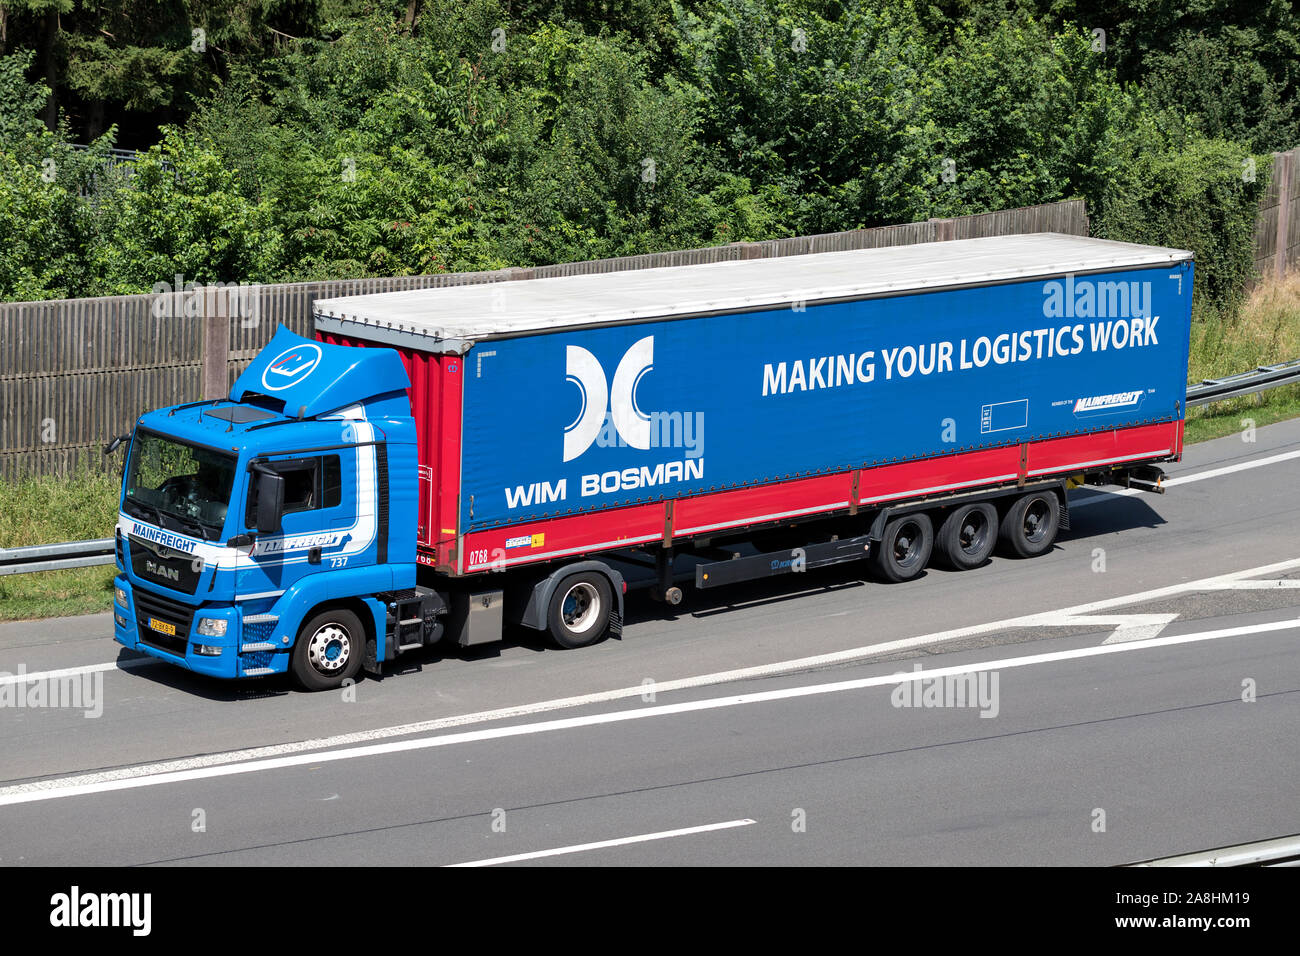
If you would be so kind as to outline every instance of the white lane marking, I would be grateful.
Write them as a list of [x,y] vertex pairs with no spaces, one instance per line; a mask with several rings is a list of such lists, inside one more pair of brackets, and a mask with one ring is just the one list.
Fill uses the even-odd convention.
[[[1114,632],[1104,640],[1102,644],[1110,644],[1154,638],[1160,634],[1166,626],[1180,615],[1176,613],[1160,614],[1130,615],[1127,620],[1119,623]],[[1076,620],[1076,623],[1086,623],[1089,619],[1085,616]]]
[[1151,614],[1106,615],[1082,615],[1062,614],[1048,623],[1052,626],[1073,626],[1082,625],[1114,628],[1113,633],[1109,635],[1103,643],[1109,644],[1154,638],[1170,623],[1178,617],[1179,613],[1155,613]]
[[1271,579],[1267,580],[1253,580],[1226,582],[1222,582],[1206,588],[1206,590],[1262,590],[1293,589],[1300,588],[1300,579]]
[[1129,488],[1116,491],[1106,491],[1092,488],[1088,497],[1068,501],[1068,510],[1072,513],[1082,508],[1124,497],[1132,496],[1145,492],[1139,489]]
[[[643,696],[647,687],[639,684],[631,687],[325,737],[132,766],[105,771],[38,781],[20,785],[24,792],[96,784],[283,756],[441,730],[466,725],[520,717]],[[896,652],[1012,628],[1052,625],[1056,620],[1183,593],[1211,589],[1243,579],[1300,568],[1300,558],[1063,609],[801,658],[659,682],[654,685],[655,692],[668,692],[756,678],[777,676],[802,670],[853,662],[867,657]],[[0,796],[16,788],[0,788]]]
[[751,819],[742,819],[713,824],[640,835],[500,857],[454,864],[449,864],[448,867],[481,867],[575,853],[671,838],[751,825],[757,822]]
[[[1300,458],[1300,450],[1280,454],[1186,475],[1166,479],[1161,485],[1166,488],[1208,479],[1281,462]],[[1130,488],[1112,492],[1098,490],[1086,498],[1071,502],[1069,506],[1071,511],[1116,498],[1130,496],[1145,492],[1140,489]]]
[[1196,481],[1204,480],[1285,461],[1300,458],[1300,449],[1259,459],[1254,459],[1239,463],[1188,475],[1171,478],[1164,482],[1164,486],[1175,486]]
[[1275,839],[1213,849],[1192,853],[1128,864],[1132,867],[1237,867],[1250,865],[1293,866],[1294,862],[1288,859],[1300,855],[1300,835],[1291,835]]
[[141,658],[116,662],[112,662],[37,672],[25,672],[20,664],[18,673],[11,673],[0,671],[0,685],[5,685],[38,681],[55,680],[62,678],[97,672],[121,669],[129,669],[163,662],[151,658]]
[[26,803],[310,765],[514,737],[774,701],[801,698],[991,670],[1003,670],[1034,665],[1300,628],[1300,620],[1286,620],[1108,645],[1098,645],[1068,650],[828,683],[567,718],[375,744],[181,771],[77,784],[70,778],[0,788],[0,806]]

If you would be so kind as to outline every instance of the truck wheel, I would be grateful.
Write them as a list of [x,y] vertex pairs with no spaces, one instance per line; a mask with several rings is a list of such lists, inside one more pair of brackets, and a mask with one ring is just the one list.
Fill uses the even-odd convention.
[[886,581],[900,582],[914,578],[923,571],[930,558],[934,540],[933,525],[926,513],[918,512],[892,518],[886,525],[880,542],[871,560],[878,575]]
[[305,623],[299,632],[291,657],[291,672],[300,686],[309,691],[328,690],[341,686],[344,680],[355,677],[360,670],[365,653],[366,637],[364,627],[354,613],[342,608],[333,608],[317,614]]
[[979,566],[989,557],[996,545],[999,525],[997,512],[992,504],[985,502],[974,502],[957,507],[950,512],[941,526],[936,539],[936,549],[944,564],[954,570],[966,570]]
[[1059,529],[1060,515],[1060,505],[1055,491],[1048,490],[1026,494],[1015,501],[1002,518],[1000,533],[1001,540],[1008,552],[1019,557],[1033,557],[1044,553],[1052,547]]
[[568,650],[596,643],[605,635],[609,623],[613,597],[609,580],[599,572],[583,571],[569,576],[561,580],[552,593],[548,613],[548,631],[555,644]]

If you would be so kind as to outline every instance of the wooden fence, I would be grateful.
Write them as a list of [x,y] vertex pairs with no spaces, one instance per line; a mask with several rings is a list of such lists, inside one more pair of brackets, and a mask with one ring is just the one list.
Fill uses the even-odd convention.
[[1287,269],[1294,268],[1300,256],[1300,148],[1274,155],[1274,161],[1269,183],[1261,200],[1254,233],[1255,261],[1256,271],[1263,277],[1281,279]]
[[25,303],[0,303],[0,477],[66,473],[82,467],[103,467],[101,446],[112,436],[129,430],[137,416],[148,409],[220,396],[281,324],[301,334],[311,334],[311,305],[319,298],[540,277],[595,273],[886,246],[996,235],[1047,232],[1088,235],[1088,221],[1083,201],[1070,201],[965,217],[827,234],[539,267],[468,273],[174,291],[154,294]]

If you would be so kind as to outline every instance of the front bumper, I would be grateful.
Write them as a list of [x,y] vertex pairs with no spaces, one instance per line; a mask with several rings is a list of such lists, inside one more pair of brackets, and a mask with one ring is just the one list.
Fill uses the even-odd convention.
[[[119,575],[113,583],[125,592],[126,606],[114,602],[114,639],[125,647],[195,672],[218,678],[238,678],[264,676],[288,671],[290,647],[282,641],[273,645],[270,627],[254,618],[246,624],[239,606],[192,606],[147,589],[134,586],[125,576]],[[199,621],[205,618],[227,620],[226,633],[220,637],[198,634]],[[199,647],[209,649],[210,653],[199,653]]]

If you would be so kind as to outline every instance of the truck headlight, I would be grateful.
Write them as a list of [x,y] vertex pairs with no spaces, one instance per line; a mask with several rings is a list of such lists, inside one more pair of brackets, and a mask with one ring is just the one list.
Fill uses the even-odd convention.
[[226,635],[228,621],[224,618],[201,618],[197,628],[198,635],[213,637],[222,637]]
[[124,608],[128,607],[128,599],[125,591],[121,586],[114,585],[114,599],[117,604]]

